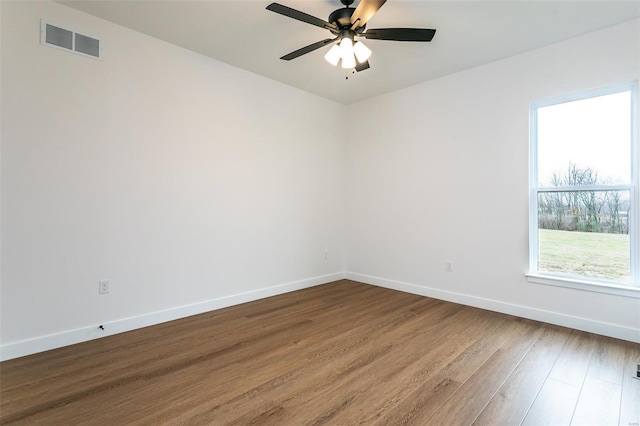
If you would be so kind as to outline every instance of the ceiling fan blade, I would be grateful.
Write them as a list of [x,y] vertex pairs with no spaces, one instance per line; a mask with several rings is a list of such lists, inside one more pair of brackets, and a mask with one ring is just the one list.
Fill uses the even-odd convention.
[[305,54],[309,53],[322,47],[332,43],[338,40],[338,37],[333,39],[326,39],[309,45],[281,57],[280,59],[289,61]]
[[266,9],[283,15],[297,20],[317,26],[323,28],[331,30],[338,31],[338,27],[335,25],[321,19],[289,7],[276,3],[272,3],[266,7]]
[[364,26],[368,21],[382,6],[387,0],[360,0],[360,2],[354,11],[351,17],[352,30]]
[[382,29],[370,29],[359,35],[369,39],[404,41],[427,42],[432,40],[436,32],[435,29],[400,28],[399,28],[386,28]]
[[358,72],[363,71],[370,68],[370,65],[368,61],[364,61],[366,62],[358,63],[356,64],[355,70]]

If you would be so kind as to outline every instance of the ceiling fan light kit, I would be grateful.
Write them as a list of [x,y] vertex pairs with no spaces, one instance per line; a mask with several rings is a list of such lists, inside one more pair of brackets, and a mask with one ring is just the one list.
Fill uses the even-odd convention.
[[325,59],[334,66],[337,66],[338,62],[342,59],[342,68],[349,69],[356,67],[356,63],[361,64],[367,61],[371,54],[371,50],[365,46],[362,42],[358,41],[354,43],[349,35],[347,33],[338,44],[334,44],[330,50],[325,55]]
[[349,7],[355,0],[341,0],[344,8],[338,9],[331,13],[327,21],[277,3],[271,3],[266,9],[297,20],[329,30],[336,37],[319,41],[283,56],[279,59],[288,61],[328,45],[335,43],[324,57],[331,64],[336,67],[341,60],[343,69],[354,69],[358,72],[371,68],[368,61],[372,51],[360,41],[355,41],[356,36],[370,39],[398,41],[429,42],[434,38],[436,30],[432,29],[404,28],[390,28],[366,30],[366,24],[387,0],[361,0],[355,9]]

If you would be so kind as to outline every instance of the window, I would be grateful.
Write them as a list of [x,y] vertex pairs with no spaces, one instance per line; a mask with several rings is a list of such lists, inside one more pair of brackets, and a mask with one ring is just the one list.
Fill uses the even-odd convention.
[[638,270],[638,157],[636,117],[636,84],[617,87],[534,103],[531,107],[530,198],[530,271],[528,275],[530,281],[640,297]]

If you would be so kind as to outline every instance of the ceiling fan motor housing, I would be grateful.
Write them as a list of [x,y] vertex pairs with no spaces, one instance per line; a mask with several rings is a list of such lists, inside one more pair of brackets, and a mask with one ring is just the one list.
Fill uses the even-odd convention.
[[[343,34],[345,30],[350,29],[351,25],[351,17],[356,9],[348,7],[344,8],[338,9],[333,12],[329,15],[328,22],[332,23],[340,29],[338,30],[329,29],[333,34],[338,36]],[[366,27],[366,24],[361,27],[356,28],[354,32],[358,34],[362,33]]]

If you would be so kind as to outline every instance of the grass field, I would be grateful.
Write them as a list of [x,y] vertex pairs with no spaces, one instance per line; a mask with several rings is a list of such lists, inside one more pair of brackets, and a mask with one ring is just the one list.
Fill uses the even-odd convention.
[[630,240],[628,234],[589,233],[585,232],[550,230],[540,229],[539,234],[539,271],[557,272],[594,278],[626,282],[630,282]]

